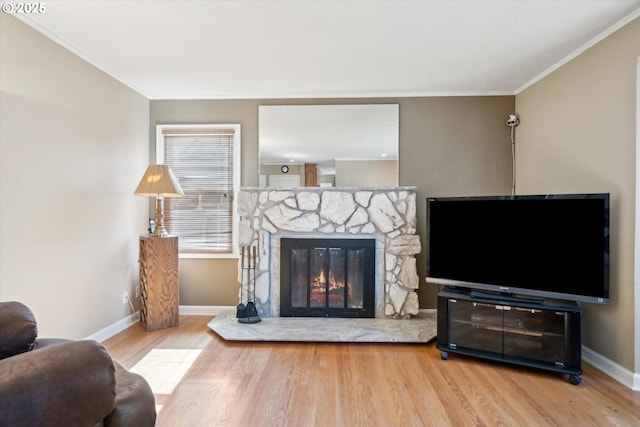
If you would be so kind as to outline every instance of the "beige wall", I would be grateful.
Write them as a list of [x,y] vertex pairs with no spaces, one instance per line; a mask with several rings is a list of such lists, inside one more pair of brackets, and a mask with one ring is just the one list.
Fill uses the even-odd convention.
[[7,14],[0,14],[0,186],[0,300],[19,300],[30,306],[38,319],[40,336],[60,336],[70,338],[83,338],[127,316],[131,311],[122,301],[123,290],[134,292],[138,276],[137,253],[138,235],[144,230],[148,201],[131,195],[147,166],[149,101]]
[[634,366],[634,249],[636,117],[636,63],[640,53],[640,19],[636,19],[550,75],[516,96],[516,108],[521,121],[516,133],[517,159],[517,190],[519,194],[578,192],[611,192],[611,269],[610,304],[605,306],[583,304],[584,312],[583,343],[596,352],[633,371]]
[[[265,181],[268,187],[269,185],[269,180],[271,175],[285,175],[281,171],[282,165],[260,165],[260,174],[265,175]],[[289,170],[286,175],[290,176],[295,175],[299,175],[300,185],[304,186],[305,182],[305,165],[289,165]]]
[[[509,114],[514,112],[515,100],[513,96],[499,97],[439,97],[423,98],[267,100],[207,100],[185,101],[157,100],[151,101],[150,114],[151,152],[154,157],[155,124],[206,123],[240,123],[242,127],[242,186],[254,187],[258,185],[258,105],[302,104],[396,103],[400,104],[400,136],[399,185],[417,187],[417,226],[424,250],[417,256],[421,287],[419,291],[422,307],[435,308],[436,286],[424,284],[426,255],[425,246],[426,196],[509,194],[511,186],[511,152],[509,128],[504,124]],[[235,306],[238,301],[237,263],[222,259],[180,259],[181,305]]]
[[[211,100],[173,101],[150,101],[150,126],[149,130],[150,162],[155,161],[156,124],[241,124],[241,186],[258,187],[258,103],[253,100],[227,100],[223,101]],[[237,269],[237,260],[221,259],[189,259],[181,258],[179,263],[180,275],[180,304],[200,306],[237,306],[239,285]],[[152,215],[151,209],[148,215]]]
[[345,160],[335,160],[335,185],[338,187],[361,187],[365,186],[374,187],[387,187],[398,186],[398,162],[394,160],[347,161]]

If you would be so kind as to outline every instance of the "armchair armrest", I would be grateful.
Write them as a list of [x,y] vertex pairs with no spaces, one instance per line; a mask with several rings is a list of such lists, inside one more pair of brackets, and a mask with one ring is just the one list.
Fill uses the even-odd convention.
[[103,346],[94,341],[71,341],[38,349],[0,360],[0,425],[94,425],[100,423],[113,410],[115,398],[115,369],[112,359]]

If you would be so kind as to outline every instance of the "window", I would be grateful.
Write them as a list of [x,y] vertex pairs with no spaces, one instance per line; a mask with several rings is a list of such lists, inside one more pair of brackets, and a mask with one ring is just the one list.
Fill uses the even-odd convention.
[[165,198],[164,203],[165,227],[170,234],[179,236],[179,245],[181,256],[233,256],[237,246],[236,196],[239,188],[240,176],[240,125],[157,125],[156,161],[170,166],[185,193],[185,197],[173,198]]

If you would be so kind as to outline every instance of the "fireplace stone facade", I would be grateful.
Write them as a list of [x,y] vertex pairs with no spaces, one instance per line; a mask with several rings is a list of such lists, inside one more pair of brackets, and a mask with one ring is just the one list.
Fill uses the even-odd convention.
[[[327,188],[305,187],[289,189],[242,188],[238,195],[239,233],[239,246],[257,246],[255,265],[255,290],[251,290],[259,315],[263,317],[279,316],[280,306],[280,238],[285,237],[325,238],[364,238],[376,240],[376,263],[375,318],[409,318],[418,313],[418,279],[415,255],[421,251],[419,237],[416,233],[416,200],[415,187],[372,188]],[[239,262],[238,279],[240,283],[239,298],[248,295],[248,281]]]

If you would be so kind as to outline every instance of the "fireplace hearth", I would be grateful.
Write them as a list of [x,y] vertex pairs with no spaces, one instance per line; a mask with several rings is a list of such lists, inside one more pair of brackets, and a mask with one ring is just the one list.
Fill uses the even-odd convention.
[[330,239],[284,238],[281,240],[280,307],[280,316],[285,317],[375,317],[375,239]]

